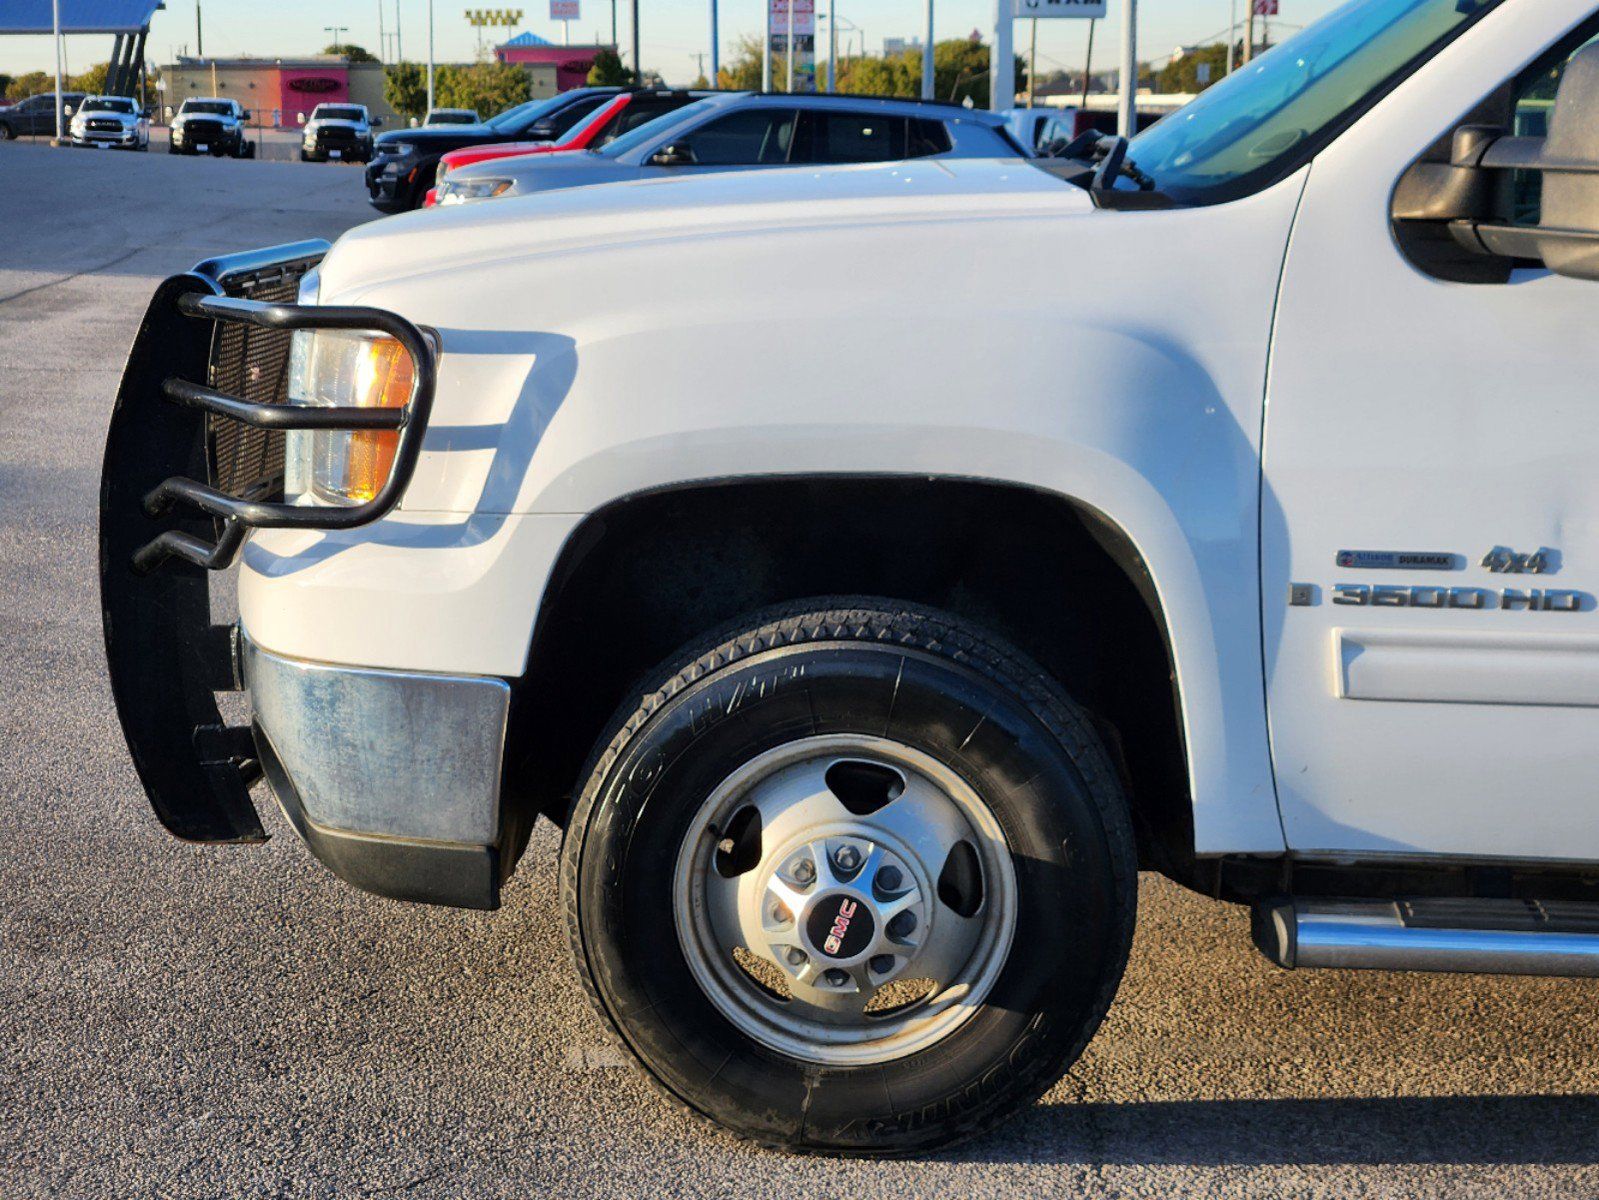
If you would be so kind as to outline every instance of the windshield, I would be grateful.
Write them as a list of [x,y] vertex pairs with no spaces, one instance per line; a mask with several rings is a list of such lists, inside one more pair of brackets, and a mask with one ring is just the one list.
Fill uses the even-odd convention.
[[361,121],[364,115],[361,109],[353,107],[325,106],[318,106],[313,115],[313,120],[326,120]]
[[1161,191],[1185,202],[1211,202],[1234,198],[1271,182],[1319,150],[1405,74],[1502,0],[1350,0],[1332,13],[1238,70],[1133,140],[1127,154]]
[[527,102],[512,108],[485,122],[490,127],[498,131],[505,132],[517,130],[548,112],[563,106],[569,98],[566,94],[559,94],[554,97]]
[[180,111],[184,113],[199,113],[231,115],[232,111],[231,105],[224,101],[196,101],[192,100],[184,102]]
[[688,122],[693,118],[698,118],[719,107],[714,99],[706,97],[638,127],[608,143],[599,153],[607,157],[616,158],[658,137],[667,126],[668,118],[673,125],[680,121]]
[[98,98],[93,98],[85,101],[80,108],[82,112],[114,112],[126,114],[132,113],[134,109],[131,101],[118,99]]

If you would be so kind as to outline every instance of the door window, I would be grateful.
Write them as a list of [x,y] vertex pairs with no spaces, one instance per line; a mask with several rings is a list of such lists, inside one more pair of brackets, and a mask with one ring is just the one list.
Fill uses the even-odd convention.
[[690,152],[696,165],[715,166],[781,164],[789,161],[796,116],[795,111],[760,108],[733,113],[705,124],[674,143]]
[[828,163],[856,163],[889,161],[904,158],[906,140],[905,119],[901,117],[857,113],[811,112],[814,161]]

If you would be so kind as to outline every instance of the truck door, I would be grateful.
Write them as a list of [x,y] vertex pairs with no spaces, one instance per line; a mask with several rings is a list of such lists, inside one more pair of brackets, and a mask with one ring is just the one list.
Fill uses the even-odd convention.
[[[1419,158],[1447,161],[1456,126],[1491,124],[1539,136],[1566,59],[1596,31],[1592,1],[1553,0],[1539,5],[1504,4],[1385,98],[1314,161],[1286,259],[1268,377],[1262,503],[1262,594],[1270,733],[1285,836],[1294,852],[1599,860],[1599,369],[1594,360],[1599,284],[1555,275],[1539,266],[1487,268],[1487,260],[1460,250],[1445,228],[1394,222],[1397,185]],[[1538,222],[1536,178],[1516,177],[1517,222]]]

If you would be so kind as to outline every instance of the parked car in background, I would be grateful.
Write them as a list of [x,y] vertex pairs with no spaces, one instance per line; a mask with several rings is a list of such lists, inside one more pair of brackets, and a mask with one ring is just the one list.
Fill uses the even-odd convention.
[[193,155],[206,154],[218,157],[252,158],[255,154],[254,144],[249,140],[245,123],[247,114],[236,100],[214,97],[198,97],[185,100],[172,121],[168,153]]
[[[25,136],[54,136],[57,126],[54,92],[34,95],[0,111],[0,141]],[[82,92],[64,92],[61,97],[64,129],[87,94]]]
[[304,127],[300,152],[301,161],[325,161],[336,160],[368,162],[373,158],[374,142],[373,126],[381,124],[381,119],[373,119],[365,105],[339,103],[317,105]]
[[[1049,147],[1063,147],[1085,132],[1116,134],[1118,127],[1118,113],[1114,110],[1104,109],[1035,107],[1010,109],[1004,113],[1006,124],[1012,135],[1023,147],[1035,154],[1046,154]],[[1143,132],[1161,119],[1163,113],[1140,110],[1135,117],[1136,132]]]
[[71,119],[70,126],[70,140],[73,146],[113,148],[147,151],[149,144],[149,114],[133,99],[120,96],[90,96],[84,98]]
[[433,183],[440,156],[459,147],[518,141],[555,142],[609,99],[623,92],[622,87],[578,88],[553,97],[524,103],[480,124],[426,126],[383,133],[376,138],[374,156],[365,177],[371,203],[382,212],[397,212],[419,207]]
[[491,161],[453,171],[436,189],[440,205],[650,177],[823,164],[886,162],[922,158],[1012,158],[1024,153],[1006,131],[1003,117],[949,103],[826,95],[718,93],[625,134],[600,150]]
[[452,125],[474,125],[481,122],[476,109],[458,108],[436,108],[428,111],[423,126]]
[[572,129],[562,141],[547,143],[506,143],[452,150],[440,159],[435,179],[435,189],[430,189],[424,207],[436,204],[436,188],[452,170],[500,158],[581,150],[597,150],[636,128],[667,115],[713,93],[702,91],[659,90],[628,92],[613,98]]

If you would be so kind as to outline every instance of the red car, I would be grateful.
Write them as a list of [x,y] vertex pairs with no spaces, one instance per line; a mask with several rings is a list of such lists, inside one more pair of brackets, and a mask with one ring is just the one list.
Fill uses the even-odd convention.
[[514,142],[464,147],[448,152],[439,159],[434,188],[428,192],[424,207],[436,205],[436,187],[452,169],[503,157],[598,149],[619,136],[710,94],[705,91],[661,91],[624,92],[603,105],[572,129],[564,140],[557,142]]

